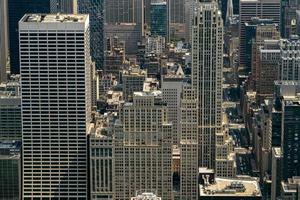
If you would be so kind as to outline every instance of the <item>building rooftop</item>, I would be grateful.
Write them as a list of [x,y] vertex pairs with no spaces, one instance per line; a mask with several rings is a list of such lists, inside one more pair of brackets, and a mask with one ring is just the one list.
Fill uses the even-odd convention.
[[281,157],[282,155],[282,153],[281,148],[277,147],[273,148],[273,149],[275,157]]
[[293,177],[288,179],[287,182],[282,181],[281,183],[282,191],[286,193],[296,193],[297,191],[297,187],[299,187],[300,183],[300,178],[299,176],[297,177]]
[[51,23],[55,22],[68,23],[81,23],[85,22],[88,17],[88,15],[80,14],[78,15],[77,13],[76,15],[72,14],[62,14],[59,13],[55,14],[26,14],[21,20],[22,22],[37,23]]
[[220,178],[215,178],[215,183],[207,185],[199,185],[200,196],[206,196],[217,197],[224,196],[228,197],[231,196],[252,197],[260,197],[261,195],[260,186],[259,188],[259,183],[255,180],[236,179]]
[[131,200],[161,200],[161,198],[156,196],[154,193],[150,192],[145,192],[141,194],[139,194],[135,197],[132,197]]

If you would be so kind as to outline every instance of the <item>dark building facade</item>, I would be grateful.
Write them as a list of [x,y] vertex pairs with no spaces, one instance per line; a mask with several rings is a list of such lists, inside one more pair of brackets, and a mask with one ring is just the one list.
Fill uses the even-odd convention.
[[19,55],[19,37],[18,24],[19,20],[23,17],[25,13],[49,13],[50,11],[50,1],[48,0],[9,0],[8,3],[8,10],[9,32],[9,41],[11,72],[11,74],[20,74]]
[[283,160],[283,179],[286,180],[291,177],[300,175],[300,137],[299,133],[300,131],[300,106],[299,99],[296,100],[284,100],[282,103],[282,125],[283,123],[282,132],[282,140]]
[[97,70],[98,69],[103,69],[104,57],[104,30],[103,32],[104,24],[104,0],[78,0],[78,9],[79,13],[84,14],[89,14],[90,26],[90,44],[92,60],[95,62]]
[[151,11],[150,9],[151,17],[151,35],[156,36],[161,36],[167,38],[168,38],[168,18],[167,3],[162,1],[161,2],[157,2],[151,3]]

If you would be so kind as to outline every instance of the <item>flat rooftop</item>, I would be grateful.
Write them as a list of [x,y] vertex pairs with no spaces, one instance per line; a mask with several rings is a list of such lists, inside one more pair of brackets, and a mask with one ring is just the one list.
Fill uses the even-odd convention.
[[57,13],[59,14],[26,14],[21,20],[22,22],[37,23],[52,23],[56,22],[67,23],[83,23],[87,20],[88,16],[89,15],[79,14],[75,14],[77,15],[71,14],[63,14]]
[[228,197],[232,196],[249,197],[260,197],[261,193],[259,185],[257,181],[255,180],[249,180],[221,178],[215,178],[215,183],[213,184],[208,185],[204,186],[205,185],[199,185],[200,196],[221,197],[221,196]]

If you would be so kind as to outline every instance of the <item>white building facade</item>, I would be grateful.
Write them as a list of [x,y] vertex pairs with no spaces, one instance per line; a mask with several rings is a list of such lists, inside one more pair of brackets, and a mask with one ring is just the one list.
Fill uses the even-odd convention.
[[41,198],[56,199],[88,199],[87,162],[87,136],[91,113],[90,49],[89,39],[89,15],[66,15],[26,14],[19,23],[21,79],[22,107],[23,155],[23,199]]

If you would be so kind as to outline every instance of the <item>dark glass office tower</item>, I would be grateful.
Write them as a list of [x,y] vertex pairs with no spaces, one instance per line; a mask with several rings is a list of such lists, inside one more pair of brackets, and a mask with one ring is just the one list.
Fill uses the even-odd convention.
[[99,69],[103,69],[104,53],[104,33],[103,29],[104,25],[104,0],[78,0],[78,7],[79,13],[85,14],[89,14],[90,26],[90,44],[92,60],[96,63],[96,68]]
[[167,8],[167,4],[166,2],[162,0],[158,0],[158,1],[151,2],[150,12],[151,18],[151,35],[156,36],[161,36],[167,38],[168,38],[168,17],[167,12],[168,14]]
[[49,13],[50,11],[50,1],[48,0],[8,0],[8,10],[9,32],[9,43],[10,53],[11,73],[14,74],[19,74],[20,70],[19,57],[19,39],[18,24],[19,20],[23,17],[25,13]]
[[283,107],[282,124],[283,125],[282,132],[282,139],[283,159],[283,178],[286,180],[295,176],[299,176],[300,174],[300,134],[299,136],[300,130],[300,110],[299,97],[287,100],[283,100],[283,104],[282,109]]

